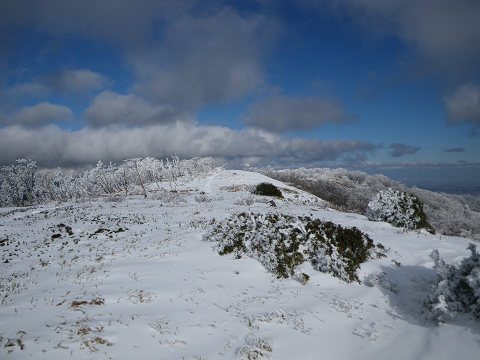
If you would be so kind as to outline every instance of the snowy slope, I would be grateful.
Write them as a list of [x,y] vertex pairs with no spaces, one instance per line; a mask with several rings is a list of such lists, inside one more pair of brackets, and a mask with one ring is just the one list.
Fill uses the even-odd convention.
[[[406,232],[382,222],[369,222],[364,216],[334,211],[316,197],[259,174],[250,172],[218,170],[208,176],[178,184],[177,193],[171,192],[169,184],[153,185],[148,197],[132,196],[123,201],[104,199],[89,202],[20,208],[0,209],[0,246],[1,264],[0,295],[0,359],[106,359],[197,359],[242,358],[304,359],[472,359],[477,358],[480,350],[480,325],[467,317],[439,326],[426,322],[422,313],[422,304],[435,277],[429,253],[436,247],[447,262],[459,261],[467,255],[468,240],[419,232]],[[292,215],[307,215],[347,226],[356,226],[389,249],[386,258],[371,260],[362,266],[360,274],[363,283],[346,283],[330,275],[317,272],[306,266],[301,270],[311,276],[306,286],[292,279],[278,279],[252,259],[218,255],[203,237],[213,219],[220,220],[240,211],[265,212],[274,211]],[[278,207],[271,208],[268,198],[250,194],[250,187],[266,180],[282,188],[285,200],[274,199]]]

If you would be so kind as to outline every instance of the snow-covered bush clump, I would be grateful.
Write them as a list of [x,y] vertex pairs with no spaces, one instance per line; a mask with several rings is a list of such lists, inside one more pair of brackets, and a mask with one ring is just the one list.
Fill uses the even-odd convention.
[[434,230],[428,222],[425,214],[423,211],[423,205],[416,196],[388,188],[388,189],[379,191],[368,204],[366,214],[367,218],[372,221],[385,221],[397,227],[403,227],[407,229],[425,229],[430,232],[434,233]]
[[384,249],[382,245],[375,246],[372,240],[357,228],[344,228],[331,222],[325,222],[307,217],[295,217],[277,213],[263,214],[240,213],[216,224],[206,235],[207,240],[216,242],[215,248],[220,255],[233,254],[237,259],[244,255],[257,259],[268,270],[275,274],[280,278],[286,278],[297,275],[301,278],[302,274],[295,274],[297,266],[307,261],[311,263],[315,270],[329,273],[347,282],[359,281],[356,271],[363,262],[375,255],[380,255]]
[[459,313],[469,313],[480,320],[480,255],[476,250],[476,245],[470,244],[468,248],[471,252],[471,255],[463,260],[458,266],[448,264],[440,257],[439,253],[436,249],[432,252],[431,256],[435,263],[434,268],[437,274],[437,279],[435,284],[425,302],[425,307],[427,311],[427,318],[440,322],[444,322],[453,319]]
[[274,185],[270,183],[260,183],[253,188],[252,193],[257,195],[270,196],[276,197],[283,198],[283,196],[281,190],[279,189]]

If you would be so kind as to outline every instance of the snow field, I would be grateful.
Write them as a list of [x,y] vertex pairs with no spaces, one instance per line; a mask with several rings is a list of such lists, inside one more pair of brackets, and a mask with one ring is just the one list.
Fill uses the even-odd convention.
[[[466,316],[439,327],[424,320],[423,303],[435,278],[430,252],[436,247],[447,262],[457,262],[467,255],[468,240],[419,232],[408,232],[385,223],[369,222],[364,216],[338,212],[327,208],[326,203],[311,195],[256,173],[219,170],[210,175],[183,183],[179,180],[176,193],[171,192],[170,184],[152,185],[148,197],[132,196],[122,201],[97,200],[92,202],[0,209],[1,270],[0,291],[0,357],[8,359],[128,359],[136,357],[144,359],[212,359],[227,358],[314,359],[325,358],[346,359],[388,358],[395,359],[474,359],[480,349],[480,325]],[[306,286],[292,279],[278,279],[254,259],[218,255],[204,237],[213,219],[218,221],[241,211],[264,213],[271,211],[270,199],[250,194],[249,188],[261,182],[270,182],[282,189],[285,199],[276,199],[275,211],[294,216],[310,216],[345,226],[355,226],[389,249],[386,258],[371,260],[364,264],[358,274],[363,283],[346,283],[328,274],[321,273],[304,264],[301,270],[311,276]]]

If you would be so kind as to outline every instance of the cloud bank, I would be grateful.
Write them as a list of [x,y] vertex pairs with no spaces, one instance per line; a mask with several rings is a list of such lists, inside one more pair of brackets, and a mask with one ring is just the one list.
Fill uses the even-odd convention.
[[372,152],[377,148],[373,145],[362,141],[326,141],[298,139],[290,139],[264,131],[255,129],[233,130],[226,127],[198,125],[192,122],[177,122],[168,124],[131,128],[115,126],[99,128],[88,127],[72,132],[63,130],[56,126],[49,125],[35,130],[18,126],[10,126],[0,129],[0,163],[9,163],[20,157],[30,157],[45,165],[80,166],[94,163],[99,160],[108,161],[120,161],[126,158],[150,156],[163,157],[175,154],[181,157],[210,156],[227,160],[237,160],[247,159],[264,164],[272,161],[281,164],[312,162],[327,160],[335,160],[350,154]]

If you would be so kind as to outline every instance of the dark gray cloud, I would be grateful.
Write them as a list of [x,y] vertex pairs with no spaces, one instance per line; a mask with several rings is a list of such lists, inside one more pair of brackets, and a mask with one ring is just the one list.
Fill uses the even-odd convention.
[[280,30],[278,23],[261,15],[251,15],[247,19],[231,8],[226,8],[214,13],[192,16],[185,15],[168,23],[161,42],[147,53],[141,52],[133,54],[129,57],[137,76],[136,92],[149,99],[186,108],[195,108],[206,103],[217,103],[243,97],[264,84],[265,77],[262,67],[262,60]]
[[351,154],[373,150],[374,146],[365,142],[349,141],[322,141],[307,139],[288,139],[278,135],[255,129],[235,130],[218,126],[199,126],[192,122],[176,122],[169,124],[130,128],[114,126],[101,128],[85,128],[74,132],[66,131],[52,125],[36,129],[32,129],[16,126],[10,126],[0,129],[0,163],[9,163],[20,157],[29,157],[50,166],[58,166],[94,164],[100,159],[106,161],[120,161],[126,158],[144,156],[162,157],[176,154],[182,157],[205,156],[212,156],[229,160],[247,159],[254,163],[275,161],[282,164],[291,163],[302,164],[307,162],[338,159]]
[[449,123],[472,123],[480,126],[480,87],[472,84],[468,84],[459,87],[451,94],[445,97],[444,100],[447,112]]
[[456,147],[454,148],[450,148],[444,149],[445,152],[454,153],[460,152],[464,152],[466,151],[465,148],[460,147]]
[[72,69],[70,70],[62,70],[51,74],[46,77],[45,82],[51,89],[57,92],[62,93],[84,94],[94,90],[99,90],[109,85],[108,79],[103,75],[97,72],[92,71],[88,69]]
[[342,108],[341,104],[336,101],[327,98],[309,97],[303,98],[283,96],[273,96],[253,105],[249,108],[245,118],[245,123],[250,126],[254,126],[275,132],[280,132],[292,130],[310,130],[318,127],[326,123],[344,124],[353,122],[357,117],[351,114]]
[[389,148],[389,154],[393,157],[400,157],[404,155],[413,154],[419,151],[421,148],[420,146],[416,146],[408,145],[400,143],[394,143],[389,145],[388,150]]
[[97,127],[115,124],[132,125],[137,126],[170,122],[177,120],[180,116],[176,110],[171,106],[167,105],[157,105],[148,103],[142,99],[132,94],[124,95],[109,91],[105,91],[94,98],[89,108],[84,112],[84,116],[87,122],[92,125]]
[[5,116],[3,120],[4,124],[18,125],[28,127],[38,127],[46,124],[58,122],[67,122],[73,120],[74,117],[72,111],[68,107],[44,102],[31,106],[27,106],[12,114]]
[[114,40],[123,46],[136,47],[148,44],[152,39],[152,29],[155,21],[159,21],[183,14],[194,5],[196,1],[184,0],[164,0],[160,1],[154,0],[80,0],[67,1],[59,0],[16,0],[14,1],[0,1],[0,24],[5,26],[12,25],[28,25],[59,38],[70,34],[87,36],[92,38]]
[[[479,0],[459,0],[455,1],[447,0],[360,0],[356,1],[342,0],[330,0],[329,3],[341,11],[347,11],[355,21],[360,23],[375,34],[380,36],[393,34],[402,40],[433,67],[450,76],[467,75],[472,71],[476,72],[480,63],[480,6]],[[312,3],[309,1],[301,0],[305,3]]]

